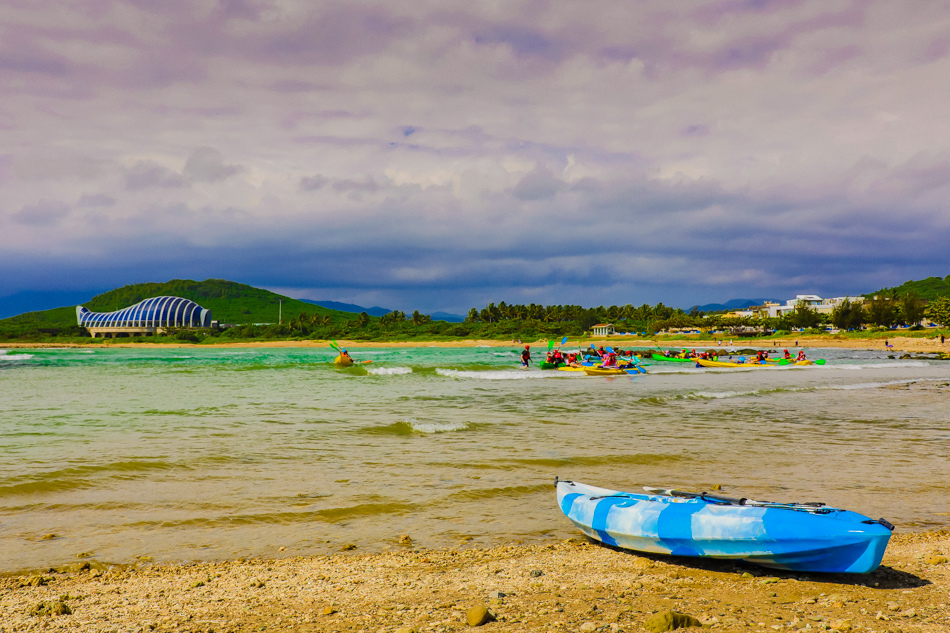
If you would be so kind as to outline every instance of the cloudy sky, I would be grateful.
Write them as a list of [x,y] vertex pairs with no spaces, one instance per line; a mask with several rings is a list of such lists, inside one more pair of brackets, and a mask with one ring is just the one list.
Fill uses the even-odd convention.
[[167,0],[4,0],[0,10],[0,297],[20,292],[91,293],[144,280],[227,278],[303,297],[409,309],[461,311],[490,302],[689,305],[745,297],[852,294],[950,271],[950,9],[945,1],[841,0],[443,1]]

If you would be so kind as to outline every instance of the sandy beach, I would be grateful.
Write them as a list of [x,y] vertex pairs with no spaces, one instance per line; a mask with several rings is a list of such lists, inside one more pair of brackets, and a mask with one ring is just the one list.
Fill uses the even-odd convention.
[[[157,566],[146,562],[124,568],[95,562],[0,578],[0,631],[54,630],[75,631],[180,631],[216,633],[244,631],[365,631],[393,633],[467,630],[469,609],[486,606],[497,619],[480,627],[485,631],[646,631],[645,624],[652,615],[670,610],[696,617],[707,628],[724,631],[806,631],[943,632],[949,630],[950,533],[942,531],[893,535],[881,568],[868,575],[813,575],[777,571],[741,563],[634,554],[577,538],[530,546],[514,544],[485,549],[416,549],[407,534],[396,550],[366,556],[354,550],[327,556]],[[42,610],[71,611],[62,615],[37,615]]]
[[[730,347],[743,348],[749,347],[758,349],[803,347],[820,348],[840,348],[913,353],[937,353],[950,351],[950,341],[941,344],[939,337],[928,338],[906,337],[853,339],[805,336],[796,338],[758,340],[754,339],[732,339],[733,346],[728,345],[729,339],[724,339],[721,346],[716,341],[687,339],[667,339],[660,337],[645,339],[626,337],[596,338],[580,338],[583,344],[640,347],[684,347],[702,349]],[[292,341],[263,341],[203,344],[179,343],[130,343],[117,339],[106,339],[97,343],[61,343],[7,342],[0,344],[0,348],[81,348],[85,347],[154,348],[330,348],[329,342],[308,340]],[[452,341],[409,341],[387,342],[356,341],[339,339],[339,346],[355,349],[364,348],[467,347],[480,346],[503,347],[514,347],[527,343],[533,345],[546,345],[547,339],[526,342],[479,339],[471,339]],[[567,345],[577,345],[577,341],[571,339]],[[890,348],[885,347],[885,341],[891,344]]]

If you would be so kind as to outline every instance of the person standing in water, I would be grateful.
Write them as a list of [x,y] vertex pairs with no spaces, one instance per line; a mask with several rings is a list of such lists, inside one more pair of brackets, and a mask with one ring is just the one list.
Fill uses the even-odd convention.
[[527,369],[530,365],[531,360],[530,347],[529,345],[525,345],[524,349],[521,354],[521,360],[523,368]]

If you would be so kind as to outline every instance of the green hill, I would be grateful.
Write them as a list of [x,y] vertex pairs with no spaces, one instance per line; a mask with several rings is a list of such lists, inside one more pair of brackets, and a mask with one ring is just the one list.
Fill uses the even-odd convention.
[[[183,280],[173,280],[162,283],[145,283],[129,285],[100,294],[81,304],[91,310],[98,312],[109,312],[130,306],[150,297],[161,296],[177,296],[187,298],[212,311],[213,318],[222,323],[276,323],[278,319],[279,300],[283,300],[282,311],[284,322],[292,318],[296,319],[301,313],[324,316],[329,315],[334,322],[352,318],[352,314],[333,310],[240,283],[216,279],[208,279],[203,281]],[[75,307],[71,306],[35,312],[31,312],[1,320],[0,326],[40,329],[64,328],[77,325]]]
[[876,295],[880,296],[889,297],[893,296],[900,297],[915,290],[919,297],[929,301],[941,296],[950,297],[950,275],[947,276],[943,278],[937,277],[931,277],[921,280],[912,280],[898,286],[891,288],[884,288],[875,292],[867,293],[863,296],[870,298]]

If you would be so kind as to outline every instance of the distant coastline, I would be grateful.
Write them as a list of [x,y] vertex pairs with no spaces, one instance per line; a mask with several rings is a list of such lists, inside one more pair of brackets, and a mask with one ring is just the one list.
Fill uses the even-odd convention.
[[[906,353],[946,353],[950,347],[950,337],[942,345],[939,336],[916,337],[898,336],[887,337],[879,333],[862,337],[839,338],[816,336],[769,338],[734,338],[731,346],[727,337],[720,346],[713,340],[686,336],[643,338],[634,337],[586,338],[573,337],[566,345],[588,344],[637,348],[657,346],[663,348],[687,347],[691,349],[756,348],[764,349],[801,347],[812,348],[839,348],[877,350]],[[291,348],[331,347],[328,340],[276,340],[217,343],[147,342],[130,342],[126,339],[101,339],[97,342],[82,343],[74,342],[0,342],[0,349],[45,348]],[[524,342],[490,339],[436,340],[371,341],[338,339],[337,344],[350,348],[470,347],[474,346],[513,347],[526,344],[544,347],[546,339]]]

